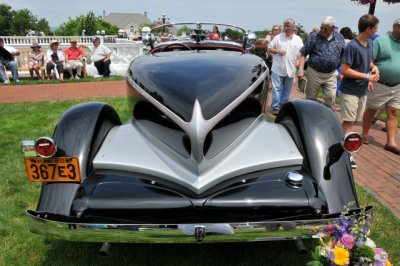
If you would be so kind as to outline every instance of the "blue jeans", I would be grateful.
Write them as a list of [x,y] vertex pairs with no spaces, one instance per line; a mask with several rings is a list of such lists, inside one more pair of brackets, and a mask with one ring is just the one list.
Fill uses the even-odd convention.
[[291,92],[294,81],[294,78],[284,77],[278,75],[273,72],[272,73],[271,78],[273,90],[272,91],[272,109],[275,110],[279,110],[282,106],[284,103],[288,102]]
[[19,79],[18,75],[17,64],[15,61],[11,61],[7,60],[2,63],[0,61],[0,79],[1,77],[2,81],[6,81],[7,79],[7,77],[4,71],[3,66],[3,65],[8,69],[10,69],[13,77],[14,82],[15,81]]

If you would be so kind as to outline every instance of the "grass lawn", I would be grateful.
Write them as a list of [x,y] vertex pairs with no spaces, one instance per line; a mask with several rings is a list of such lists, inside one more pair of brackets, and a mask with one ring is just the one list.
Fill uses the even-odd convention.
[[[21,149],[21,140],[32,139],[45,135],[51,136],[56,121],[67,108],[81,101],[62,101],[54,102],[0,104],[0,180],[1,184],[0,191],[0,265],[176,265],[303,265],[310,259],[309,255],[303,256],[298,255],[294,243],[289,241],[228,244],[169,244],[165,245],[155,244],[112,244],[111,253],[108,257],[98,257],[97,252],[100,247],[100,243],[88,243],[70,242],[48,239],[41,235],[32,234],[28,229],[28,221],[24,212],[28,209],[35,209],[40,189],[40,184],[27,182]],[[357,187],[362,206],[373,204],[375,208],[373,225],[371,231],[371,237],[376,241],[377,245],[382,247],[390,253],[392,263],[400,266],[400,220],[396,219],[389,210],[380,204],[366,191]],[[127,120],[130,115],[127,104],[126,98],[109,98],[97,100],[107,102],[116,108],[123,121]],[[311,249],[315,244],[313,240],[304,242]]]
[[[25,77],[21,77],[19,83],[16,83],[11,80],[10,84],[6,85],[1,84],[0,82],[0,86],[5,86],[24,85],[47,84],[57,83],[61,83],[60,82],[59,80],[39,80],[36,78],[33,79]],[[91,76],[87,76],[89,77],[78,79],[80,80],[74,79],[64,79],[64,82],[67,83],[88,82],[108,81],[121,80],[125,80],[126,78],[127,77],[119,76],[111,76],[108,78],[98,77],[100,78],[95,78]]]

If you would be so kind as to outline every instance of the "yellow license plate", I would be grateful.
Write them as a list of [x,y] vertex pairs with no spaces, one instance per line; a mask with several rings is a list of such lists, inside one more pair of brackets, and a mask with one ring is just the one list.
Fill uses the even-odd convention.
[[57,157],[51,158],[29,157],[25,157],[25,163],[28,176],[28,180],[32,182],[80,182],[81,180],[78,158],[74,157]]

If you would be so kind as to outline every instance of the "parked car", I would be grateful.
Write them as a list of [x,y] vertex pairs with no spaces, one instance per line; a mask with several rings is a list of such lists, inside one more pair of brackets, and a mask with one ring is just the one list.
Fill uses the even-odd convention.
[[[338,119],[332,110],[320,103],[307,100],[295,100],[284,105],[274,122],[264,111],[268,94],[268,69],[263,60],[250,52],[254,35],[231,25],[211,23],[163,24],[145,37],[150,53],[136,58],[130,63],[127,80],[132,118],[122,124],[116,111],[106,103],[90,102],[73,106],[62,115],[51,138],[43,137],[35,141],[36,156],[25,158],[29,180],[43,182],[36,210],[28,210],[31,232],[67,240],[106,242],[218,242],[308,238],[315,233],[311,228],[335,222],[346,204],[353,202],[353,215],[358,215],[359,208],[348,152],[356,152],[361,146],[361,136],[357,133],[343,134]],[[172,30],[174,41],[162,42],[153,32],[163,33]],[[213,26],[218,26],[221,36],[221,40],[209,40],[209,35]]]

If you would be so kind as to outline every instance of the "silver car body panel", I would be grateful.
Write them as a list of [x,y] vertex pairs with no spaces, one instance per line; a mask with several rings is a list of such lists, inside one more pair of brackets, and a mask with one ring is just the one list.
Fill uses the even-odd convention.
[[114,128],[110,131],[93,161],[93,165],[96,170],[116,170],[147,174],[179,184],[199,194],[204,192],[215,185],[231,178],[257,171],[274,168],[302,165],[303,158],[289,134],[283,126],[265,121],[264,116],[261,115],[239,136],[229,145],[211,158],[204,157],[200,162],[193,157],[185,157],[148,132],[139,121],[133,120],[129,123]]

